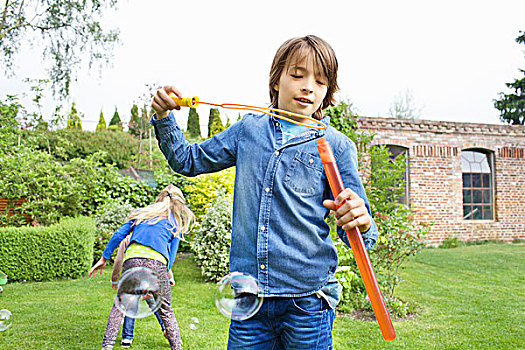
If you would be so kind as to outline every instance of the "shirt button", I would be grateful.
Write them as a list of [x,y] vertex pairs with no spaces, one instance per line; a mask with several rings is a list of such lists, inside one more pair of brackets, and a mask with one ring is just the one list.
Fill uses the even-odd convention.
[[312,164],[314,160],[312,158],[311,160],[310,158],[309,163]]
[[279,155],[279,151],[275,151],[274,155],[277,156]]
[[267,194],[270,190],[271,189],[267,187],[266,189],[265,187],[265,191]]
[[265,265],[263,263],[262,265],[261,263],[260,268],[264,270],[265,269]]
[[265,226],[263,226],[265,225],[261,226],[261,231],[264,231],[265,230]]

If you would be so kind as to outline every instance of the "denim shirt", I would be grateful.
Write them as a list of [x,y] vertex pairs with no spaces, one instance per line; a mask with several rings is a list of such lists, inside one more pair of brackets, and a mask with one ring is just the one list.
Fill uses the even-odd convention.
[[[320,290],[333,280],[338,263],[337,252],[329,233],[330,229],[325,220],[329,213],[322,203],[324,199],[333,199],[318,151],[316,139],[325,136],[331,145],[345,186],[350,188],[364,199],[369,212],[370,208],[363,186],[358,174],[357,151],[354,143],[344,135],[329,125],[326,130],[309,129],[285,143],[280,124],[273,116],[248,114],[224,131],[199,144],[188,144],[172,113],[166,117],[158,120],[154,114],[151,120],[160,148],[174,171],[187,176],[219,171],[236,165],[233,207],[233,223],[230,254],[230,270],[248,273],[260,280],[264,296],[295,297],[310,295]],[[377,225],[372,220],[372,226],[363,236],[367,250],[374,245],[378,236]],[[338,227],[338,235],[349,245],[348,240],[342,229]],[[322,121],[327,125],[330,119],[326,117]]]

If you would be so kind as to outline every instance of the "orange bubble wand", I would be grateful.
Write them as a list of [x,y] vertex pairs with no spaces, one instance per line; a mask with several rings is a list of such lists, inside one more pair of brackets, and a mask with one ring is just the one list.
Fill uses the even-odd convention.
[[[362,237],[357,227],[346,231],[346,233],[366,290],[372,305],[373,310],[377,320],[384,339],[390,341],[395,340],[396,334],[394,329],[374,272]],[[317,140],[318,144],[317,147],[332,191],[334,198],[345,189],[344,185],[333,154],[332,149],[325,137],[322,137]]]
[[[388,341],[392,341],[397,337],[394,329],[374,272],[362,237],[357,227],[350,230],[345,230],[366,290],[369,297],[377,320],[384,339]],[[196,108],[199,103],[223,108],[254,111],[273,116],[277,118],[286,120],[292,123],[315,129],[326,129],[326,125],[318,120],[313,118],[278,109],[237,104],[218,104],[200,101],[196,96],[191,98],[179,98],[173,92],[168,95],[180,106]],[[317,140],[317,146],[334,198],[345,189],[331,146],[324,136]],[[284,116],[282,114],[307,120],[315,124],[310,124],[302,123]]]

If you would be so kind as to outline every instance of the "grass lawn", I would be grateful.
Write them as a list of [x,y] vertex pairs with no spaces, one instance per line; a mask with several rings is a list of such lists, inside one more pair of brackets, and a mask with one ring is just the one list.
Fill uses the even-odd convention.
[[[428,249],[414,258],[403,272],[404,279],[396,294],[400,297],[419,306],[420,313],[415,319],[393,322],[398,338],[389,344],[383,340],[376,322],[356,321],[348,316],[337,317],[334,326],[334,349],[525,349],[525,280],[523,272],[525,267],[525,245],[488,244],[450,249]],[[99,349],[114,293],[110,286],[110,269],[106,269],[102,277],[39,283],[8,283],[0,295],[0,309],[9,309],[13,315],[13,323],[9,329],[0,333],[0,349]],[[185,349],[226,349],[228,322],[214,307],[215,284],[204,283],[192,259],[180,259],[174,267],[176,284],[172,289],[172,300],[180,328]],[[157,320],[153,316],[137,321],[133,349],[169,349],[168,341],[162,336]],[[199,329],[189,329],[193,316],[199,319]]]

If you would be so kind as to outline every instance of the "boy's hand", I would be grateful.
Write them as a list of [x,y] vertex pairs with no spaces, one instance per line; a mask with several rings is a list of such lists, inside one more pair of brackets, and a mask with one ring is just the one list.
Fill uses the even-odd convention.
[[175,109],[180,110],[180,106],[175,103],[175,102],[168,94],[172,92],[179,97],[182,98],[182,94],[173,86],[166,86],[161,89],[159,89],[153,99],[152,106],[156,113],[157,119],[161,119],[169,115],[169,111]]
[[[324,200],[323,205],[328,209],[333,210],[337,219],[336,224],[342,227],[345,231],[358,226],[360,232],[367,232],[371,225],[371,218],[365,205],[364,200],[351,190],[347,188],[340,193],[335,199],[335,201],[329,200]],[[342,205],[338,208],[337,208],[340,204]]]

